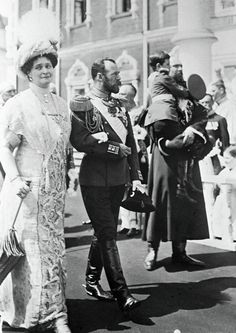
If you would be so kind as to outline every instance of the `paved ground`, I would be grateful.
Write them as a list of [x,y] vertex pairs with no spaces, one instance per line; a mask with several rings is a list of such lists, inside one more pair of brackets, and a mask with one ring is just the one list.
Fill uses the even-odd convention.
[[[67,200],[66,213],[66,225],[65,229],[68,261],[68,271],[67,298],[70,323],[73,333],[102,332],[120,332],[125,331],[134,333],[139,332],[147,333],[151,332],[168,333],[236,333],[236,327],[236,253],[193,243],[189,243],[188,252],[207,263],[207,269],[196,270],[184,269],[178,266],[174,266],[170,263],[171,247],[169,243],[162,243],[160,251],[157,269],[148,273],[143,267],[143,259],[146,253],[145,243],[138,238],[128,239],[124,236],[118,240],[118,244],[124,271],[127,281],[132,292],[135,296],[143,301],[141,307],[134,312],[130,318],[124,317],[118,309],[116,303],[107,303],[96,300],[86,295],[83,288],[85,268],[92,231],[90,227],[82,225],[82,221],[88,219],[79,196]],[[108,288],[104,274],[101,282],[104,287]],[[8,328],[4,332],[11,332]]]

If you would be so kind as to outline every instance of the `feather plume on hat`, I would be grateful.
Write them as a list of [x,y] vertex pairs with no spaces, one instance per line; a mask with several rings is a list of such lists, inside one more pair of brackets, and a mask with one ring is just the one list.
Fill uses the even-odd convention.
[[53,61],[52,65],[55,67],[57,63],[58,54],[57,53],[57,46],[56,46],[60,39],[60,29],[55,16],[53,12],[47,9],[43,8],[38,8],[40,9],[30,11],[23,15],[20,22],[19,31],[19,36],[18,38],[21,44],[17,54],[16,64],[19,75],[26,77],[26,73],[22,70],[24,65],[30,60],[37,56],[46,54],[50,54]]

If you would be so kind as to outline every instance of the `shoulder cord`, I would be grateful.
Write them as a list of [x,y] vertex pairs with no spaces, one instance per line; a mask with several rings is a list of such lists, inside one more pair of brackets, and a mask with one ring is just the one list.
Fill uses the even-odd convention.
[[91,113],[90,111],[85,112],[85,121],[84,121],[77,116],[74,112],[72,112],[72,116],[78,121],[83,123],[84,127],[91,133],[95,133],[100,131],[102,128],[103,127],[102,122],[102,118],[100,113],[94,106],[94,108]]
[[102,124],[102,120],[100,112],[94,107],[92,111],[93,112],[86,112],[85,115],[85,123],[86,127],[90,133],[94,133],[98,132],[101,128]]

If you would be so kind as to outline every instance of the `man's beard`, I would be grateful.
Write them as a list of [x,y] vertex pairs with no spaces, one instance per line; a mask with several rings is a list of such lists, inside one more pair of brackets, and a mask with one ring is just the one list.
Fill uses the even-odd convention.
[[177,84],[181,85],[185,87],[186,85],[186,83],[183,77],[183,73],[176,73],[173,77]]
[[113,84],[110,84],[107,78],[105,78],[104,83],[104,89],[109,92],[113,93],[117,93],[119,92],[119,88],[121,84],[120,81],[117,81],[117,83],[112,85]]
[[183,73],[177,72],[179,73],[175,73],[174,78],[177,82],[181,82],[184,81],[183,77]]

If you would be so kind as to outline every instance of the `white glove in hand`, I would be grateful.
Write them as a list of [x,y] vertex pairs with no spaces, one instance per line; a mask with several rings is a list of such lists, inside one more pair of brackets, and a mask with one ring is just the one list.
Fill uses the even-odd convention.
[[141,182],[140,180],[136,180],[132,181],[132,191],[135,191],[136,189],[143,193],[145,193],[145,187]]
[[93,137],[97,140],[98,140],[98,143],[106,142],[108,141],[108,137],[107,133],[103,132],[100,132],[92,134]]
[[12,183],[15,189],[17,195],[22,199],[24,199],[30,191],[31,190],[30,186],[27,185],[26,181],[22,180],[20,176],[17,176]]
[[183,133],[184,135],[183,142],[185,146],[187,146],[193,143],[195,135],[191,128],[192,127],[187,127]]

